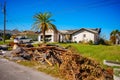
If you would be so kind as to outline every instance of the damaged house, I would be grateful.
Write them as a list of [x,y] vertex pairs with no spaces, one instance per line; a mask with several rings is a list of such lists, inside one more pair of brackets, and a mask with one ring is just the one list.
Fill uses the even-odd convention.
[[[92,41],[93,43],[97,43],[99,39],[99,37],[101,30],[100,28],[92,29],[80,28],[82,29],[74,30],[58,30],[58,32],[56,33],[52,30],[50,30],[46,31],[45,36],[45,40],[48,42],[78,42],[76,43],[83,42],[87,42]],[[43,35],[41,32],[38,37],[38,41],[40,41],[41,43],[43,36]]]

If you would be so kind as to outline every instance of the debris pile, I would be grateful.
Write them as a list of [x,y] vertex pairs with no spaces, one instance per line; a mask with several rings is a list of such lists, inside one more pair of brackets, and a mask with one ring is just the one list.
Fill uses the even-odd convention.
[[69,50],[59,46],[53,45],[55,46],[51,45],[43,45],[39,47],[19,47],[13,50],[11,54],[14,55],[11,57],[21,57],[27,60],[32,60],[37,61],[41,63],[47,63],[51,66],[58,64],[59,66],[59,70],[61,75],[65,77],[66,79],[73,80],[112,80],[112,75],[110,74],[108,74],[108,72],[101,68],[99,64],[93,60],[86,58],[78,54],[73,53]]
[[66,52],[68,53],[62,54],[62,56],[61,56],[63,61],[60,67],[61,74],[67,78],[65,79],[74,80],[104,80],[104,74],[103,76],[104,71],[97,62],[94,61],[87,58],[81,56],[77,54],[73,54],[70,52]]

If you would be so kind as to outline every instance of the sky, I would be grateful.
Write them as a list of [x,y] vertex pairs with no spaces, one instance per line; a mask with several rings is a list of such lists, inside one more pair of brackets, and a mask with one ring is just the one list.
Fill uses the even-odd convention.
[[[7,17],[6,29],[13,30],[13,29],[17,29],[22,31],[27,30],[31,30],[32,26],[33,25],[35,20],[34,20],[33,16],[38,13],[41,12],[50,12],[54,15],[50,18],[55,19],[55,22],[52,23],[55,24],[58,30],[67,30],[85,28],[101,28],[101,37],[104,37],[105,39],[109,39],[110,36],[110,32],[117,29],[120,30],[120,0],[6,0],[6,19]],[[4,20],[3,10],[4,0],[0,0],[0,29],[4,30],[3,29],[3,18]]]

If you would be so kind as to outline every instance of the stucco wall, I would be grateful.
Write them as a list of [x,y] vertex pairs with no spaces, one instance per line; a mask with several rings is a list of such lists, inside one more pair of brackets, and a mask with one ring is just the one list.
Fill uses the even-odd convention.
[[[49,42],[54,42],[54,32],[51,30],[49,30],[45,32],[45,35],[51,35],[51,41]],[[41,41],[41,35],[44,35],[42,34],[43,33],[39,34],[38,39],[38,41]]]
[[[75,33],[72,35],[72,41],[75,42],[76,40],[77,44],[80,40],[81,41],[87,42],[91,40],[94,42],[94,38],[95,38],[93,33],[86,31],[79,31]],[[83,36],[86,35],[85,37]]]

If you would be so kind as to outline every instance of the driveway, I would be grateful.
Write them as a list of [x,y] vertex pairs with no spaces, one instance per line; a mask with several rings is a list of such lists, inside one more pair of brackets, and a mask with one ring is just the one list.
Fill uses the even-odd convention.
[[40,72],[37,71],[32,69],[18,64],[7,60],[2,58],[0,58],[0,80],[60,80],[56,78],[54,78],[44,73]]

